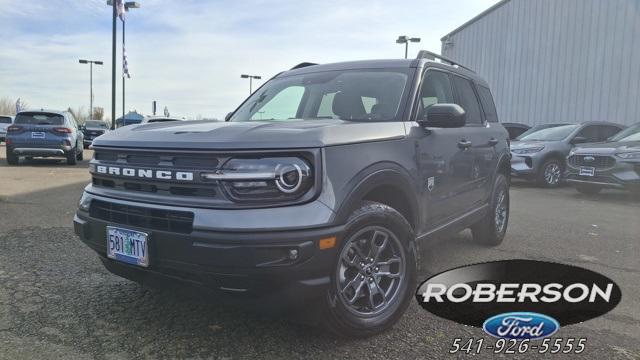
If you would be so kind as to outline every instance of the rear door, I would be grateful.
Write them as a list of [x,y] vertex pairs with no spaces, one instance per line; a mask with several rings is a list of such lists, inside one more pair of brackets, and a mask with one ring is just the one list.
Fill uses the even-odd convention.
[[496,121],[495,108],[484,111],[474,83],[469,79],[456,75],[452,75],[456,99],[456,103],[464,109],[466,114],[466,123],[461,141],[466,143],[468,148],[460,154],[458,159],[454,160],[454,168],[459,166],[460,170],[456,177],[460,183],[457,188],[460,193],[458,197],[459,201],[457,205],[459,212],[468,211],[485,202],[492,189],[493,174],[497,166],[498,156],[495,146],[499,143],[501,137],[504,137],[504,131],[497,123],[492,127],[486,118]]

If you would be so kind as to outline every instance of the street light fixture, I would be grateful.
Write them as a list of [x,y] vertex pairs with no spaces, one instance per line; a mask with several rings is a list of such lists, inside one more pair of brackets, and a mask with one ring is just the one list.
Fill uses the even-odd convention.
[[258,80],[261,79],[261,76],[255,75],[251,75],[243,74],[242,73],[241,78],[248,78],[249,80],[249,93],[251,96],[252,92],[252,80],[254,79]]
[[411,42],[420,42],[421,39],[416,37],[411,37],[411,38],[405,35],[401,36],[400,35],[396,41],[396,43],[401,44],[405,44],[405,60],[408,56],[408,43]]
[[99,65],[103,65],[103,61],[79,59],[79,63],[84,64],[89,64],[90,66],[90,101],[89,116],[89,120],[91,120],[93,116],[93,100],[92,79],[92,72],[93,64]]

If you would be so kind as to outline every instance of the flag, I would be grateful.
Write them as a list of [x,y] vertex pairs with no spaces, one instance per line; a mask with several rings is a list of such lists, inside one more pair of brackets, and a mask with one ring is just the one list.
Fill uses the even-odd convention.
[[125,22],[125,11],[126,13],[125,5],[123,0],[117,0],[116,5],[117,10],[117,14],[123,22],[124,20]]
[[125,48],[123,46],[123,77],[126,76],[127,78],[131,78],[128,67],[128,62]]
[[16,101],[15,107],[16,111],[17,114],[18,112],[22,111],[22,106],[20,98],[19,97]]

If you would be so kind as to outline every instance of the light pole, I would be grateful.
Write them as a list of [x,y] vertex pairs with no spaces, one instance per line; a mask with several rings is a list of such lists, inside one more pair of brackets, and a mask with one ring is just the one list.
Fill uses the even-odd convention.
[[251,96],[252,92],[252,80],[254,79],[258,80],[261,79],[261,76],[255,75],[251,75],[243,74],[242,73],[241,78],[248,78],[249,80],[249,93]]
[[93,100],[92,79],[92,70],[93,64],[99,65],[103,65],[103,61],[91,60],[87,60],[81,59],[80,58],[79,63],[84,64],[89,64],[90,66],[90,102],[89,115],[88,119],[91,120],[93,117]]
[[412,37],[411,38],[405,35],[401,36],[400,35],[396,41],[396,43],[401,44],[405,44],[405,60],[408,56],[408,43],[411,42],[420,42],[421,39],[420,38]]

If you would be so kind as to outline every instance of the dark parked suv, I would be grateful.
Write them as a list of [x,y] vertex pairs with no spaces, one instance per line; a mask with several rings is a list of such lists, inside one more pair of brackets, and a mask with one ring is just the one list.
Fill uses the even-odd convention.
[[398,320],[414,296],[420,240],[470,228],[476,242],[495,246],[503,241],[509,217],[509,153],[506,130],[499,124],[488,84],[473,72],[443,58],[437,63],[431,53],[421,52],[419,59],[364,61],[319,65],[304,63],[275,76],[249,97],[222,123],[200,121],[159,123],[124,127],[95,139],[90,171],[94,180],[85,189],[74,220],[75,230],[83,242],[97,252],[108,271],[145,284],[165,284],[174,279],[241,299],[260,299],[259,306],[275,303],[320,310],[323,323],[335,333],[364,337],[385,330]]

